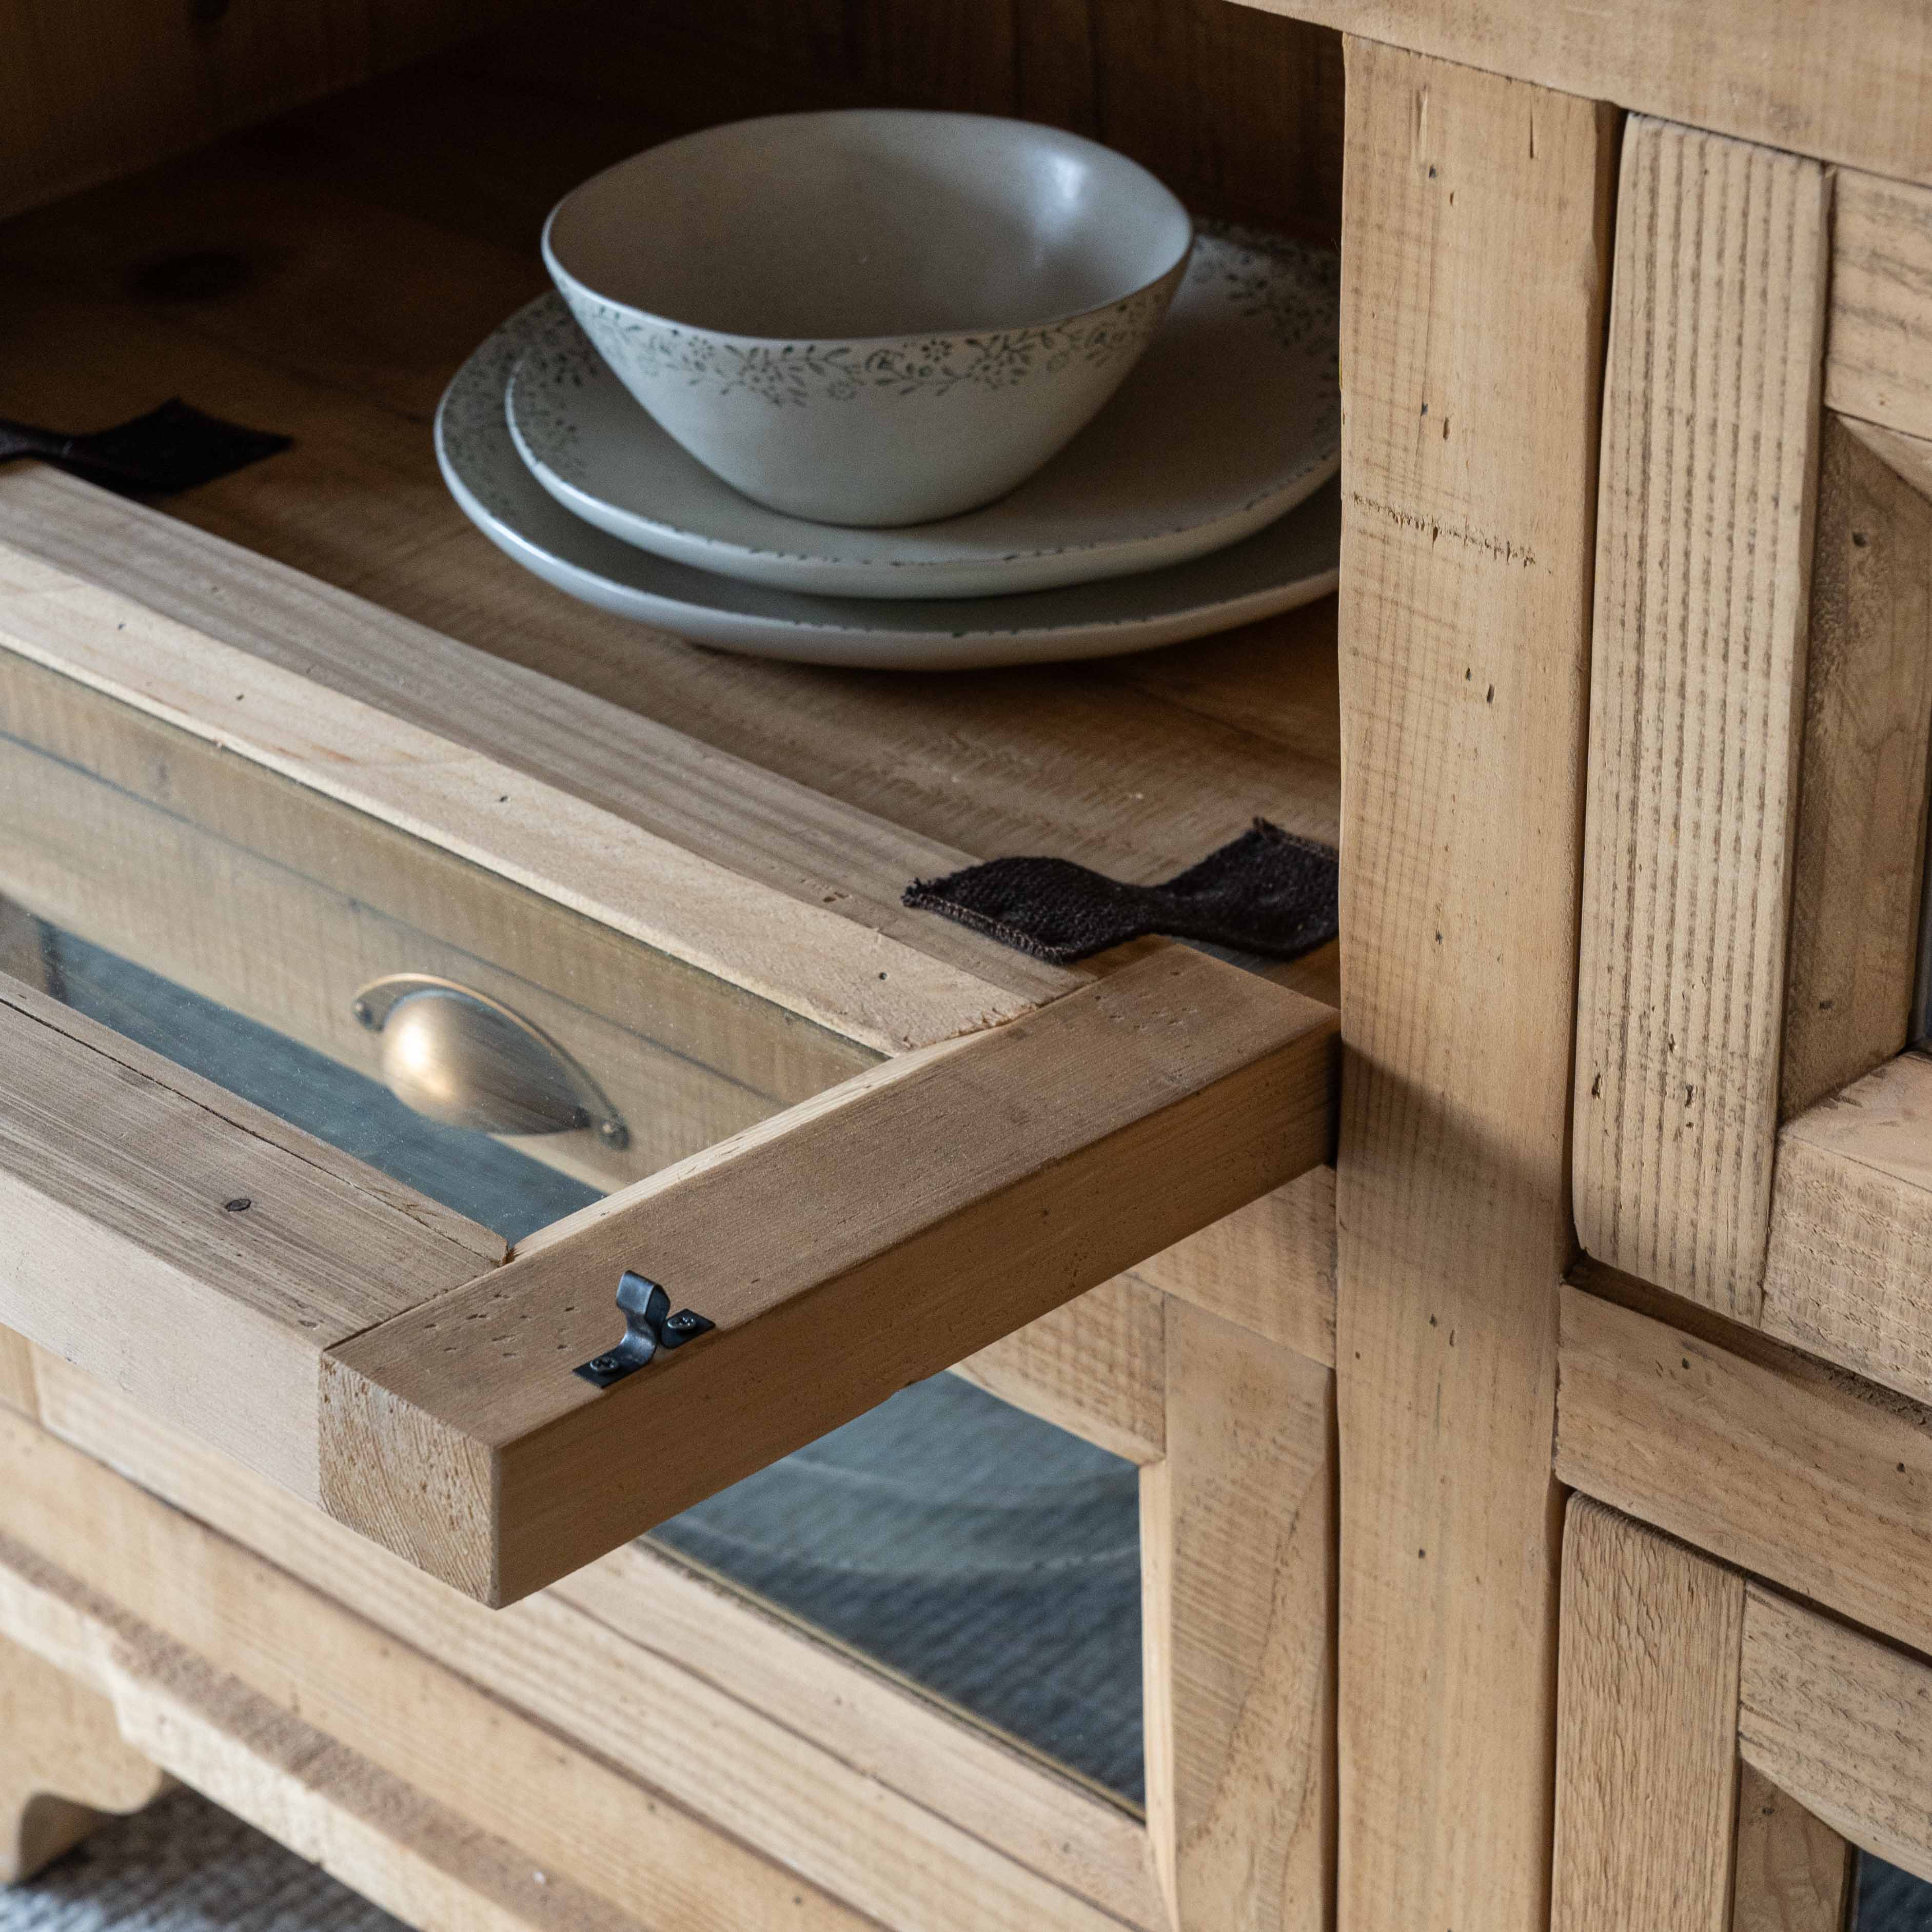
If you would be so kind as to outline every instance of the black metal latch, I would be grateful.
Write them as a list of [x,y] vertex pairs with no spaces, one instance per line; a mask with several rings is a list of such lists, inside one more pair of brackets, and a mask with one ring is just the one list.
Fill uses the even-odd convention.
[[578,1366],[574,1372],[600,1388],[608,1388],[648,1364],[660,1349],[673,1350],[713,1329],[715,1323],[688,1309],[671,1313],[669,1295],[663,1287],[639,1274],[626,1270],[621,1276],[615,1301],[627,1320],[627,1333],[611,1349]]

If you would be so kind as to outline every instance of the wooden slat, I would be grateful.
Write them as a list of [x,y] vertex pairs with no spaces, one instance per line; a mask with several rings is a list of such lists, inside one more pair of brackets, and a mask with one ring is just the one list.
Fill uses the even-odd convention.
[[1847,1840],[1747,1762],[1740,1766],[1730,1932],[1844,1932],[1856,1882],[1856,1858]]
[[[626,1833],[626,1810],[647,1802],[667,1816],[660,1855],[689,1859],[664,1911],[710,1898],[722,1922],[765,1910],[762,1882],[737,1898],[744,1844],[846,1898],[880,1922],[1103,1932],[1109,1923],[1075,1894],[1089,1892],[1112,1914],[1162,1932],[1139,1825],[1126,1812],[892,1683],[854,1669],[850,1656],[702,1582],[652,1552],[629,1548],[508,1612],[485,1611],[175,1430],[158,1429],[116,1391],[43,1356],[47,1426],[141,1485],[116,1484],[88,1460],[88,1505],[146,1558],[130,1569],[107,1546],[58,1553],[151,1622],[421,1789],[571,1870],[596,1869],[602,1832]],[[329,1604],[320,1624],[301,1610],[312,1592],[354,1602],[400,1659],[366,1668],[362,1625]],[[56,1477],[0,1502],[0,1529],[12,1499],[31,1508],[33,1538],[57,1523]],[[707,1882],[699,1820],[729,1833],[733,1854]],[[479,1750],[505,1769],[475,1803],[467,1796]],[[448,1709],[438,1686],[409,1645],[455,1673]],[[554,1766],[520,1784],[524,1748],[540,1748]],[[644,1882],[648,1845],[620,1868]],[[190,1516],[221,1532],[189,1534]],[[613,1774],[586,1772],[584,1756]]]
[[4,166],[0,165],[0,214],[8,214],[213,139],[224,130],[269,116],[308,98],[346,86],[518,12],[521,0],[245,0],[242,6],[195,8],[164,0],[8,0],[0,20],[10,58],[0,70],[0,118],[10,129]]
[[38,1415],[38,1400],[34,1380],[32,1345],[26,1338],[9,1328],[0,1326],[0,1404],[32,1418]]
[[1928,740],[1932,740],[1932,505],[1836,418],[1824,423],[1814,558],[1778,1107],[1780,1120],[1789,1120],[1904,1050],[1909,1040],[1919,938],[1918,915],[1924,861]]
[[1932,23],[1915,0],[1784,0],[1769,8],[1755,0],[1628,0],[1612,8],[1571,7],[1556,13],[1536,0],[1248,0],[1250,4],[1581,97],[1916,179],[1932,182]]
[[224,1674],[218,1666],[170,1642],[19,1544],[0,1538],[0,1627],[59,1663],[59,1669],[34,1658],[76,1697],[88,1698],[129,1764],[128,1797],[137,1804],[173,1780],[154,1768],[159,1764],[296,1852],[347,1881],[373,1903],[416,1925],[459,1924],[494,1932],[640,1932],[647,1921],[609,1904],[565,1874],[537,1870],[529,1852],[472,1826]]
[[1616,281],[1605,384],[1577,1030],[1574,1172],[1578,1234],[1591,1255],[1724,1312],[1755,1318],[1768,1215],[1802,712],[1829,195],[1825,171],[1802,158],[1652,121],[1626,127],[1618,200]]
[[1744,1607],[1738,1748],[1746,1761],[1840,1836],[1922,1879],[1932,1881],[1932,1666],[1753,1583]]
[[109,1815],[139,1810],[170,1785],[170,1777],[123,1740],[113,1708],[98,1691],[68,1677],[33,1650],[22,1648],[4,1633],[4,1569],[0,1569],[0,1888],[29,1878],[105,1822]]
[[1165,1448],[1166,1388],[1162,1294],[1130,1272],[1089,1291],[954,1364],[956,1372],[1004,1400],[1129,1460],[1143,1463],[1160,1458]]
[[1325,1166],[1313,1170],[1136,1267],[1132,1276],[1326,1366],[1334,1364],[1336,1274],[1335,1172]]
[[[1562,1370],[1555,1467],[1561,1480],[1732,1563],[1922,1649],[1932,1648],[1932,1412],[1748,1331],[1724,1327],[1716,1340],[1570,1286],[1563,1292]],[[1597,1284],[1640,1297],[1642,1287],[1600,1274]]]
[[1880,175],[1844,169],[1838,172],[1834,214],[1831,306],[1825,392],[1828,405],[1850,416],[1910,434],[1932,436],[1932,374],[1927,364],[1932,348],[1932,191],[1890,177],[1912,171],[1882,162]]
[[17,982],[0,982],[0,1199],[10,1235],[0,1265],[0,1321],[109,1378],[311,1501],[319,1498],[319,1385],[322,1354],[332,1344],[476,1279],[502,1257],[502,1243],[482,1228]]
[[[324,1498],[332,1513],[486,1601],[511,1602],[806,1442],[1318,1162],[1328,1146],[1334,1012],[1202,955],[1168,947],[1018,1022],[893,1061],[542,1232],[476,1295],[447,1298],[432,1316],[372,1329],[332,1354],[325,1378]],[[606,1298],[622,1268],[640,1268],[718,1330],[605,1392],[571,1372],[622,1333]]]
[[1848,416],[1837,418],[1844,428],[1880,458],[1922,496],[1932,496],[1932,439],[1910,434]]
[[[563,686],[490,659],[377,608],[53,472],[38,470],[0,486],[0,645],[251,758],[872,1046],[895,1051],[1008,1016],[1079,982],[934,920],[918,922],[895,902],[910,877],[952,864],[958,857]],[[985,975],[952,962],[972,956]]]
[[1340,1914],[1342,1924],[1541,1932],[1547,1906],[1558,1518],[1546,1462],[1556,1367],[1554,1287],[1570,1248],[1566,1144],[1600,346],[1607,285],[1614,116],[1604,107],[1359,43],[1350,43],[1342,269],[1345,510],[1342,592],[1343,1031],[1350,1049],[1337,1175],[1341,1506]]
[[1791,1122],[1780,1134],[1761,1325],[1765,1331],[1922,1400],[1932,1401],[1932,1060],[1907,1053]]
[[1330,1923],[1335,1834],[1334,1700],[1335,1467],[1332,1375],[1317,1364],[1177,1299],[1167,1304],[1167,1456],[1142,1475],[1149,1833],[1174,1926],[1319,1932]]
[[1730,1932],[1740,1641],[1745,1611],[1742,1576],[1582,1496],[1568,1507],[1564,1550],[1562,1645],[1559,1688],[1552,1932]]

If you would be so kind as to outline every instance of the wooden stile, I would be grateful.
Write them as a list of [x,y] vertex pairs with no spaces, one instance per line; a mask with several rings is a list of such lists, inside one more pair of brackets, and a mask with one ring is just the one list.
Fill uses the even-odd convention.
[[1844,1838],[1747,1761],[1739,1767],[1731,1932],[1844,1932],[1856,1886],[1856,1859],[1853,1849]]
[[1560,1516],[1547,1460],[1556,1390],[1556,1286],[1571,1246],[1566,1149],[1598,398],[1616,118],[1610,108],[1363,41],[1350,41],[1343,251],[1344,503],[1340,658],[1343,724],[1342,1016],[1348,1049],[1337,1180],[1340,1505],[1339,1917],[1344,1925],[1539,1932],[1546,1922]]
[[1577,1025],[1574,1166],[1577,1232],[1591,1255],[1746,1321],[1756,1318],[1769,1210],[1799,753],[1830,186],[1817,163],[1648,120],[1625,130],[1604,420]]
[[1559,1693],[1553,1932],[1731,1932],[1732,1824],[1736,1803],[1740,1640],[1744,1618],[1745,1580],[1732,1570],[1580,1496],[1569,1504],[1564,1542],[1563,1641]]

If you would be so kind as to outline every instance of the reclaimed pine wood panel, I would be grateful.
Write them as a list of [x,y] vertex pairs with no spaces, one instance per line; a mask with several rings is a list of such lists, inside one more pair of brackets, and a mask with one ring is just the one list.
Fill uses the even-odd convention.
[[[1932,1646],[1932,1411],[1756,1334],[1688,1310],[1684,1317],[1708,1325],[1697,1332],[1573,1285],[1563,1290],[1562,1384],[1555,1460],[1558,1480],[1725,1560],[1923,1651]],[[1592,1270],[1586,1277],[1640,1304],[1649,1297],[1642,1285]]]
[[1142,1475],[1149,1837],[1174,1926],[1235,1932],[1321,1932],[1330,1922],[1335,1835],[1334,1756],[1334,1492],[1333,1376],[1324,1367],[1177,1299],[1167,1303],[1167,1454]]
[[[485,1611],[176,1430],[158,1429],[116,1391],[42,1355],[46,1428],[82,1448],[86,1502],[144,1555],[130,1577],[107,1550],[60,1551],[60,1561],[152,1624],[427,1793],[568,1870],[597,1870],[607,1831],[623,1841],[612,1876],[628,1886],[649,1886],[655,1857],[678,1859],[668,1905],[726,1928],[802,1903],[808,1922],[823,1914],[825,1889],[853,1900],[870,1924],[1042,1924],[1065,1932],[1102,1932],[1115,1921],[1082,1902],[1078,1880],[1098,1886],[1109,1913],[1150,1927],[1151,1881],[1140,1880],[1144,1834],[1127,1814],[892,1684],[852,1670],[849,1657],[704,1586],[673,1588],[666,1560],[630,1550],[509,1611]],[[52,1534],[71,1461],[0,1493],[0,1528],[32,1543]],[[476,1757],[500,1729],[506,1778],[472,1799]],[[705,1820],[728,1833],[729,1856],[706,1877]],[[369,1626],[327,1601],[316,1629],[300,1607],[316,1594],[353,1602]],[[784,1897],[763,1882],[767,1858],[793,1877]],[[458,1687],[443,1712],[432,1656]],[[365,1661],[377,1630],[394,1660]],[[286,1629],[315,1630],[310,1647],[290,1644]],[[411,1728],[415,1709],[435,1711],[434,1720]]]
[[346,1156],[18,982],[0,982],[0,1212],[9,1234],[0,1264],[0,1322],[114,1381],[311,1502],[320,1498],[318,1417],[322,1354],[331,1344],[475,1280],[502,1257],[501,1241]]
[[1746,1761],[1739,1768],[1731,1932],[1844,1932],[1857,1880],[1854,1849],[1844,1838]]
[[1568,1504],[1564,1540],[1552,1932],[1730,1932],[1740,1642],[1744,1618],[1744,1579],[1733,1571],[1581,1496]]
[[1922,1879],[1932,1881],[1932,1666],[1752,1582],[1744,1608],[1738,1747],[1745,1760],[1840,1835]]
[[[418,1322],[373,1327],[331,1354],[323,1378],[323,1494],[330,1511],[486,1602],[512,1602],[1162,1247],[1320,1162],[1330,1136],[1334,1011],[1202,955],[1168,946],[1016,1022],[892,1061],[538,1232],[471,1299],[458,1293]],[[718,1330],[606,1391],[572,1373],[622,1332],[598,1284],[638,1266]]]
[[71,1678],[33,1650],[22,1648],[5,1629],[4,1581],[0,1581],[0,1888],[28,1880],[116,1814],[139,1810],[170,1786],[169,1776],[124,1742],[112,1705],[97,1690]]
[[1830,188],[1817,163],[1653,121],[1634,119],[1624,130],[1602,441],[1577,1023],[1574,1170],[1577,1232],[1592,1256],[1747,1321],[1757,1310],[1772,1184],[1804,660]]
[[1350,41],[1342,276],[1345,489],[1340,661],[1343,732],[1342,1016],[1348,1045],[1337,1189],[1340,1468],[1340,1919],[1358,1928],[1453,1927],[1539,1932],[1546,1922],[1560,1520],[1547,1458],[1556,1393],[1556,1286],[1571,1247],[1566,1157],[1599,370],[1616,119],[1609,108],[1377,46]]
[[1922,1401],[1932,1401],[1932,1060],[1915,1053],[1904,1054],[1790,1122],[1781,1132],[1760,1326],[1763,1331]]
[[1932,182],[1932,22],[1917,0],[1786,0],[1771,8],[1755,0],[1627,0],[1614,8],[1574,7],[1553,12],[1542,0],[1247,0],[1250,4],[1562,92],[1749,140]]
[[1792,898],[1778,1112],[1787,1121],[1904,1050],[1910,1035],[1924,850],[1928,739],[1932,739],[1932,505],[1835,417],[1823,424],[1803,724],[1799,805],[1792,859]]
[[1877,175],[1846,169],[1838,172],[1834,210],[1831,303],[1824,394],[1828,406],[1851,416],[1910,434],[1932,436],[1932,191],[1891,177],[1912,171],[1882,161]]

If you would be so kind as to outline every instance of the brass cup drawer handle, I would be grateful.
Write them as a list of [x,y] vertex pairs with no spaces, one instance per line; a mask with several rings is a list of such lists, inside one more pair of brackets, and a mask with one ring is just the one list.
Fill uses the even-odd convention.
[[608,1146],[621,1149],[629,1142],[627,1126],[589,1073],[566,1050],[541,1030],[503,1004],[453,981],[423,974],[398,974],[380,977],[358,990],[351,1010],[363,1027],[380,1036],[380,1061],[382,1078],[396,1097],[415,1112],[446,1124],[500,1135],[536,1135],[593,1129]]

